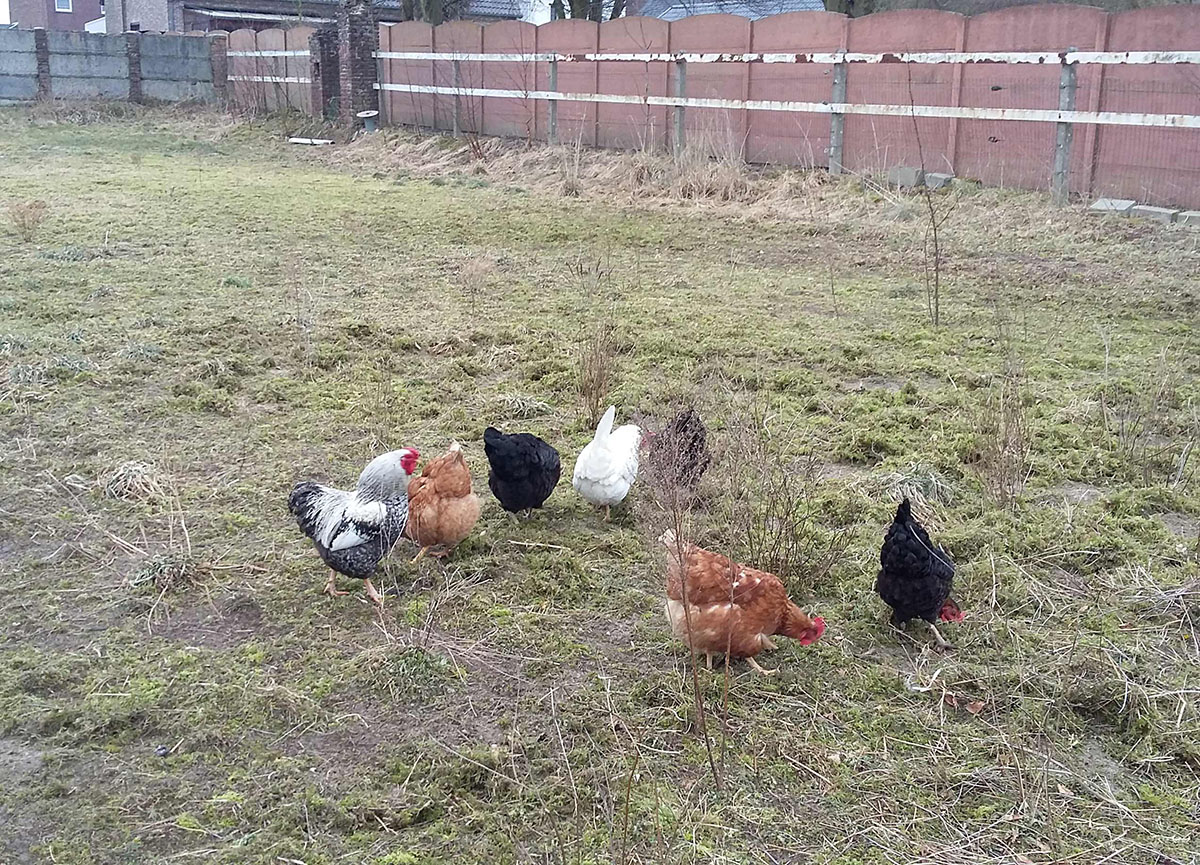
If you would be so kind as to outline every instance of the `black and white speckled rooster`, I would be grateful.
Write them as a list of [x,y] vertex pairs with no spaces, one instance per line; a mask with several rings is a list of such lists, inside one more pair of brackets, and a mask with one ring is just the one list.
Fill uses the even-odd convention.
[[957,604],[950,596],[955,570],[954,564],[948,553],[940,546],[934,546],[923,526],[913,517],[911,503],[906,497],[899,506],[893,522],[887,532],[880,554],[881,569],[876,579],[876,592],[893,610],[891,622],[897,629],[910,620],[919,618],[926,622],[939,646],[946,649],[950,645],[942,636],[935,625],[935,621],[961,622],[964,616]]
[[298,484],[289,496],[289,510],[306,536],[310,538],[323,561],[332,569],[323,592],[332,596],[348,594],[335,588],[336,573],[363,580],[367,595],[382,611],[383,599],[370,580],[378,565],[404,533],[408,516],[408,484],[419,457],[418,450],[407,448],[386,453],[372,460],[361,473],[355,490],[347,492],[309,481]]

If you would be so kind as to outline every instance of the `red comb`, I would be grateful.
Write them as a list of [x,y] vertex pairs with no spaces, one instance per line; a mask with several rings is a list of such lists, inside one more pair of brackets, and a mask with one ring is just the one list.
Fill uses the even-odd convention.
[[964,614],[954,601],[948,599],[941,608],[939,615],[941,621],[957,623],[964,621]]
[[826,626],[825,621],[820,616],[812,618],[813,626],[799,639],[800,645],[808,646],[818,641],[824,633]]

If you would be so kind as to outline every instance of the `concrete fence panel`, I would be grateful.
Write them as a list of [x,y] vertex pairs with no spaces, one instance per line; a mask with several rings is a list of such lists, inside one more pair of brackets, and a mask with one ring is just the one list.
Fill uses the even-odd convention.
[[227,65],[229,81],[228,92],[231,103],[240,109],[249,110],[256,110],[264,107],[265,97],[262,91],[262,84],[252,79],[262,76],[260,58],[245,55],[245,52],[257,52],[256,32],[252,29],[242,28],[231,32],[228,37]]
[[[537,43],[539,52],[580,53],[596,53],[600,30],[598,23],[579,19],[567,19],[542,25],[538,28]],[[557,105],[557,137],[560,142],[592,146],[596,144],[597,104],[588,102],[562,102]],[[557,63],[557,88],[558,92],[593,94],[597,92],[598,63],[589,61]],[[549,65],[541,62],[538,66],[539,89],[550,90]],[[538,128],[547,129],[549,124],[548,105],[543,104],[538,107],[542,118]]]
[[[440,101],[433,94],[386,92],[380,94],[387,123],[417,126],[427,128],[438,128],[437,107]],[[433,52],[433,27],[425,22],[405,22],[397,24],[385,24],[380,26],[380,50],[394,52]],[[434,72],[433,61],[388,59],[380,62],[381,75],[384,82],[429,86],[434,85]]]
[[[917,166],[923,161],[928,172],[951,172],[950,142],[954,121],[937,118],[921,118],[914,123],[913,117],[848,115],[845,122],[845,165],[854,171],[879,172],[898,164]],[[927,10],[897,10],[850,20],[847,45],[850,52],[961,51],[966,18],[958,14]],[[850,103],[945,106],[953,104],[956,67],[950,64],[931,65],[884,63],[876,64],[850,64],[848,71],[847,97]]]
[[38,85],[38,77],[36,47],[34,32],[27,30],[8,30],[0,29],[0,102],[34,99],[37,95]]
[[276,111],[290,107],[288,85],[286,71],[286,58],[282,53],[287,49],[285,31],[275,28],[259,30],[256,34],[257,51],[272,53],[256,58],[258,62],[259,76],[264,79],[261,83],[265,110]]
[[142,95],[146,98],[165,101],[210,100],[215,97],[209,41],[206,36],[148,34],[142,34],[140,47]]
[[311,64],[309,50],[309,41],[316,28],[308,26],[290,27],[284,31],[284,47],[288,53],[284,58],[283,75],[286,79],[285,88],[286,102],[289,107],[307,114],[313,114],[311,79]]
[[[453,129],[457,115],[459,131],[477,133],[482,130],[485,110],[485,100],[479,96],[441,97],[438,115],[439,129]],[[483,49],[483,25],[469,21],[455,21],[438,25],[433,31],[434,49],[438,52],[469,53],[481,53]],[[456,64],[452,61],[437,61],[434,65],[435,86],[444,87],[479,88],[483,86],[483,63],[478,61],[461,61]],[[445,106],[445,115],[440,107]]]
[[[671,23],[669,36],[671,52],[744,53],[750,50],[751,22],[740,16],[721,14],[688,16]],[[690,145],[701,147],[716,155],[739,158],[743,157],[749,126],[748,112],[741,110],[719,109],[687,109],[685,117],[686,142]],[[690,64],[684,72],[686,97],[746,100],[749,92],[749,72],[747,64],[741,63]],[[670,74],[671,94],[675,94],[680,69],[677,64]]]
[[[1012,121],[960,120],[959,124],[957,172],[990,184],[1042,189],[1050,187],[1056,140],[1056,124]],[[1071,5],[1019,6],[969,18],[966,51],[1037,51],[1064,52],[1071,47],[1086,51],[1102,50],[1107,15],[1101,10]],[[1012,108],[1059,109],[1061,66],[1060,64],[966,64],[961,67],[961,105]],[[1100,66],[1081,66],[1076,69],[1076,108],[1084,111],[1099,85]],[[1077,192],[1085,176],[1084,146],[1073,146],[1070,177]],[[1077,129],[1078,145],[1092,132]]]
[[[1151,202],[1200,204],[1200,130],[1126,127],[1098,127],[1094,145],[1087,155],[1092,189],[1098,194]],[[1114,66],[1103,68],[1103,87],[1097,110],[1200,114],[1200,65],[1153,67]],[[1200,6],[1163,6],[1120,13],[1110,17],[1107,50],[1196,50],[1200,45]]]
[[[749,116],[750,130],[746,144],[746,157],[750,162],[810,166],[827,166],[830,143],[831,116],[827,114],[763,111],[753,111]],[[849,20],[844,16],[826,12],[797,12],[768,17],[752,23],[751,50],[756,53],[775,52],[834,52],[845,50]],[[834,68],[832,64],[754,64],[749,67],[750,98],[756,100],[822,102],[830,101],[833,93]]]
[[57,98],[84,99],[126,99],[130,92],[130,71],[126,39],[103,34],[69,31],[47,31],[46,35],[49,52],[49,65],[52,93]]
[[[488,135],[533,139],[535,135],[535,101],[526,97],[517,99],[505,98],[490,98],[484,112],[483,132]],[[514,21],[497,22],[483,29],[483,51],[495,54],[528,54],[535,51],[537,28],[529,23]],[[516,62],[490,62],[483,65],[482,74],[485,88],[520,91],[526,93],[537,88],[536,64],[531,61]]]
[[[640,105],[600,104],[597,108],[597,145],[627,149],[659,149],[668,147],[668,110],[662,107]],[[598,93],[645,97],[664,97],[668,95],[668,79],[669,63],[598,62],[596,70]],[[599,28],[599,53],[664,53],[668,51],[670,26],[667,22],[647,17],[630,17],[602,23]]]

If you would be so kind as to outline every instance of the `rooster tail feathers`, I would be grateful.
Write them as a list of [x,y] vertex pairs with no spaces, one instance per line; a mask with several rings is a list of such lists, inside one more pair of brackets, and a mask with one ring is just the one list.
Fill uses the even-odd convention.
[[595,438],[602,441],[607,439],[612,430],[613,425],[615,420],[616,410],[615,406],[610,406],[602,417],[596,429],[596,433]]
[[905,523],[911,520],[911,502],[906,496],[897,509],[894,522],[899,523]]

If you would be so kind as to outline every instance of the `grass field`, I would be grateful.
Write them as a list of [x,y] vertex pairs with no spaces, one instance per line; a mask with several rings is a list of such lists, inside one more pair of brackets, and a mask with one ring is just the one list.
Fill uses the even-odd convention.
[[[928,322],[922,252],[925,204],[859,182],[799,173],[733,176],[729,166],[700,166],[701,185],[649,158],[426,142],[391,134],[323,150],[287,147],[278,127],[183,111],[0,111],[0,617],[0,861],[7,863],[791,863],[1171,863],[1200,861],[1200,645],[1200,456],[1187,457],[1200,434],[1199,233],[1179,227],[1092,218],[1034,195],[965,188],[940,197],[942,325]],[[579,349],[604,319],[612,320],[617,416],[655,426],[687,400],[701,405],[719,454],[694,525],[699,541],[736,552],[745,541],[721,514],[763,474],[742,446],[747,429],[780,466],[795,464],[811,538],[848,544],[829,569],[799,566],[789,578],[799,602],[828,621],[827,636],[810,649],[783,641],[766,680],[742,664],[698,676],[719,785],[696,720],[690,661],[662,618],[662,560],[650,543],[656,513],[643,482],[606,526],[564,482],[534,520],[514,526],[486,491],[485,425],[539,432],[562,450],[565,475],[591,434],[576,387]],[[361,597],[323,598],[324,569],[285,511],[290,485],[309,477],[348,487],[374,453],[411,444],[430,457],[461,440],[486,505],[475,534],[446,562],[409,563],[408,545],[388,562],[383,620]],[[898,636],[872,590],[881,536],[902,492],[913,492],[956,561],[965,623],[945,627],[957,650],[938,654],[920,627]]]

